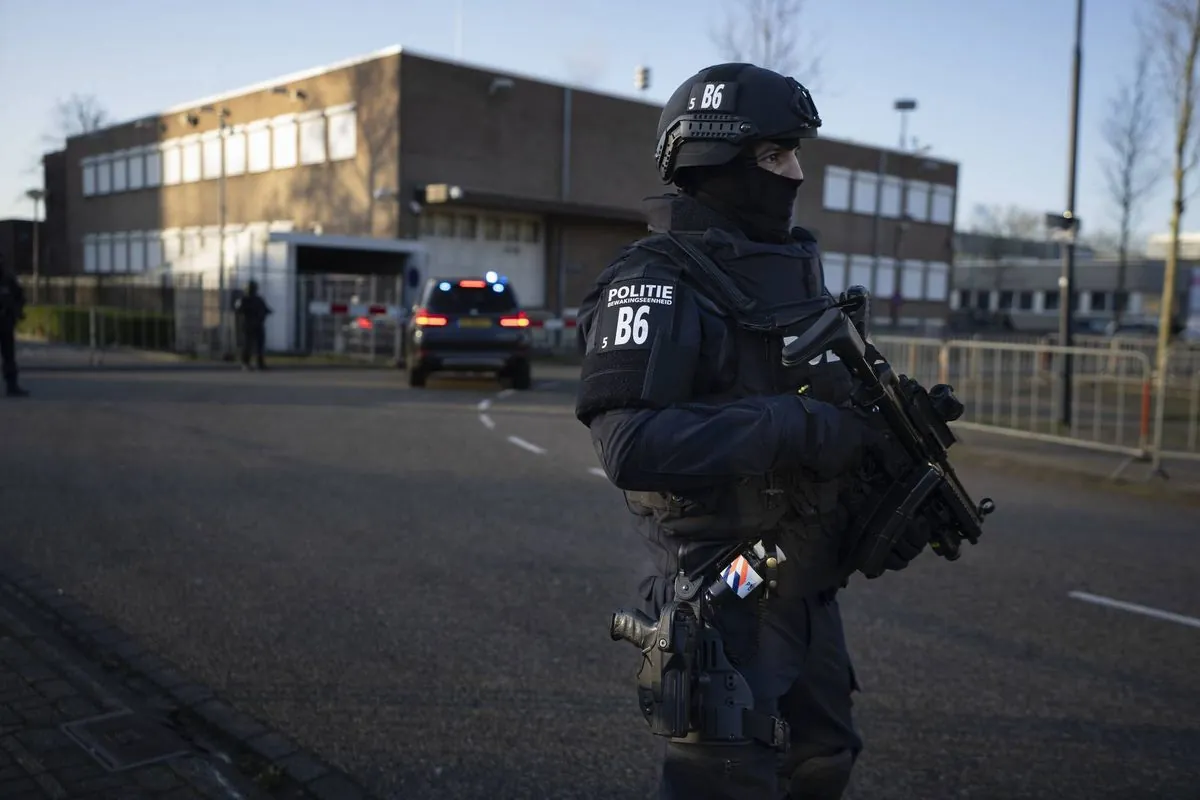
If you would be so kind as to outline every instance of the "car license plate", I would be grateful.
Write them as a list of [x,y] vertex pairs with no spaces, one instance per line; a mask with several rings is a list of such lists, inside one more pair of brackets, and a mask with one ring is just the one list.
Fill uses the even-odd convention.
[[460,319],[459,326],[465,328],[486,328],[491,326],[491,319]]

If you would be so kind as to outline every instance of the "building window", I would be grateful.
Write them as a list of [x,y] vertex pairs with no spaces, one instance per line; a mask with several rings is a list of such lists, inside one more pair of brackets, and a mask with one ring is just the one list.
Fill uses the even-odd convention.
[[1117,312],[1124,312],[1128,310],[1129,306],[1129,292],[1119,291],[1113,293],[1113,310]]
[[162,232],[162,241],[163,259],[166,264],[172,265],[178,262],[182,256],[183,243],[182,238],[178,231]]
[[901,285],[901,296],[907,300],[919,300],[923,299],[925,265],[920,261],[907,260],[902,262]]
[[157,270],[161,267],[163,259],[163,242],[161,233],[157,231],[150,231],[145,234],[145,271],[152,271]]
[[856,171],[854,175],[853,202],[852,209],[855,213],[864,214],[874,214],[876,206],[879,182],[877,172]]
[[131,190],[138,190],[143,188],[145,184],[145,152],[143,148],[138,148],[130,151],[130,155],[128,159],[128,188]]
[[247,148],[245,131],[240,125],[228,131],[225,143],[225,171],[227,176],[245,174],[247,161]]
[[520,241],[520,226],[518,220],[506,219],[502,223],[502,240],[508,242],[516,242]]
[[82,172],[82,186],[84,196],[90,196],[96,193],[96,168],[93,160],[89,158],[81,160]]
[[108,194],[111,190],[111,163],[106,155],[97,159],[96,166],[97,183],[96,188],[96,193],[101,195]]
[[895,218],[900,217],[902,193],[902,182],[898,177],[887,175],[883,180],[880,204],[880,213],[882,217]]
[[127,158],[125,150],[114,154],[111,159],[112,179],[112,189],[113,193],[126,191],[128,187],[128,177]]
[[326,160],[326,121],[322,111],[307,113],[299,122],[300,150],[300,163],[307,165],[322,163]]
[[156,187],[160,185],[162,181],[162,154],[160,150],[157,146],[150,146],[145,155],[145,187]]
[[952,224],[954,214],[955,192],[954,186],[934,185],[930,200],[930,210],[929,221],[936,224],[947,225]]
[[966,289],[962,289],[957,292],[957,307],[966,309],[970,307],[971,295],[971,291]]
[[535,221],[526,221],[522,223],[522,241],[526,243],[536,243],[540,241],[540,224]]
[[128,243],[128,268],[130,272],[139,273],[145,271],[145,241],[142,232],[134,232],[129,234]]
[[880,299],[890,299],[895,295],[896,289],[895,260],[891,258],[880,258],[875,270],[874,283],[871,290],[874,296]]
[[929,217],[929,198],[930,188],[928,183],[916,181],[908,182],[905,211],[906,215],[916,221],[927,221]]
[[182,151],[178,141],[175,140],[164,144],[162,152],[163,172],[163,185],[176,185],[182,182]]
[[1109,294],[1105,292],[1093,291],[1091,294],[1091,311],[1102,311],[1111,310],[1108,307]]
[[297,125],[295,121],[295,115],[283,115],[272,120],[272,137],[273,157],[272,164],[275,169],[287,169],[297,166]]
[[248,126],[248,172],[253,173],[262,173],[271,169],[271,131],[266,121],[254,123]]
[[112,235],[112,271],[118,273],[124,273],[129,271],[128,245],[128,241],[125,233],[116,233]]
[[202,143],[203,155],[203,179],[216,179],[220,177],[221,173],[222,148],[219,130],[209,132],[203,135]]
[[872,283],[872,273],[873,259],[869,256],[852,255],[849,260],[849,265],[848,286],[861,286],[867,288],[871,287]]
[[847,255],[840,253],[824,253],[821,260],[824,276],[824,286],[835,297],[846,289]]
[[1057,310],[1059,306],[1060,294],[1058,290],[1052,290],[1044,292],[1044,302],[1043,306],[1044,310]]
[[200,182],[202,175],[202,145],[198,134],[183,138],[181,145],[181,161],[182,165],[181,178],[184,183]]
[[94,236],[90,235],[84,237],[83,244],[83,251],[84,273],[94,273],[97,271],[98,261],[97,243]]
[[1004,290],[999,292],[998,303],[998,310],[1010,310],[1013,308],[1014,292],[1010,290]]
[[1023,291],[1018,294],[1018,309],[1022,311],[1031,311],[1034,307],[1034,294],[1030,291]]
[[460,215],[456,217],[456,234],[457,238],[468,240],[475,240],[477,237],[477,217],[473,215]]
[[454,236],[454,216],[444,213],[436,213],[432,215],[434,222],[434,237],[451,238]]
[[328,134],[328,157],[330,161],[346,160],[354,158],[356,154],[356,136],[357,132],[356,117],[353,104],[342,106],[326,109]]
[[824,193],[823,202],[825,210],[838,211],[848,211],[850,207],[852,172],[846,168],[833,166],[828,166],[825,171],[824,182]]
[[108,273],[112,271],[112,258],[111,235],[107,234],[100,234],[97,238],[97,271],[101,273]]
[[975,292],[974,307],[980,310],[989,310],[990,304],[991,292],[987,290],[979,290]]
[[429,237],[434,235],[434,227],[433,214],[429,213],[424,213],[419,216],[419,234],[423,237]]
[[483,227],[484,239],[488,241],[499,241],[501,237],[501,227],[500,220],[495,217],[484,217]]
[[943,262],[929,262],[926,268],[926,283],[925,296],[928,301],[944,302],[948,299],[949,285],[949,265]]

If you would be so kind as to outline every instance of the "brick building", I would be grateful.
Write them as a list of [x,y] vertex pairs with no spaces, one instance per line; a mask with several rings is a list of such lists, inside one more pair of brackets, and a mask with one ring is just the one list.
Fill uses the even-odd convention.
[[[273,348],[296,344],[297,275],[343,273],[395,276],[414,266],[426,275],[505,273],[527,307],[571,310],[618,248],[645,232],[642,198],[665,191],[654,170],[653,145],[660,106],[411,53],[397,48],[179,105],[153,116],[71,138],[63,155],[47,159],[47,190],[60,190],[66,201],[47,205],[47,230],[55,231],[72,273],[188,272],[214,277],[223,262],[230,286],[255,275],[285,311],[267,334]],[[824,248],[831,290],[861,282],[887,298],[901,290],[905,319],[940,319],[946,314],[958,165],[825,138],[805,145],[806,183],[799,202],[798,221],[816,231]],[[66,163],[59,176],[53,183],[49,166]],[[452,187],[423,197],[426,186]]]

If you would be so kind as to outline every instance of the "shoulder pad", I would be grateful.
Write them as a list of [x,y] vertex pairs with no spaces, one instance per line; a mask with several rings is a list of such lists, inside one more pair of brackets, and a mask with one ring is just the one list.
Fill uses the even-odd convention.
[[793,238],[800,242],[808,242],[817,243],[817,236],[809,229],[797,226],[792,229],[792,234]]

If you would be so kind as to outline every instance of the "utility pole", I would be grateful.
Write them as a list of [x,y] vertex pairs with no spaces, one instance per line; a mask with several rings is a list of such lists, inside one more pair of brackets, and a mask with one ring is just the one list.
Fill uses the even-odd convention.
[[[1078,150],[1078,133],[1080,110],[1080,96],[1084,0],[1076,0],[1075,38],[1072,70],[1071,111],[1069,142],[1069,164],[1067,194],[1067,206],[1062,218],[1066,229],[1062,273],[1060,277],[1059,330],[1058,340],[1061,347],[1072,347],[1072,327],[1074,312],[1074,283],[1076,239],[1078,231],[1078,222],[1075,216]],[[1069,352],[1063,353],[1062,360],[1059,419],[1064,431],[1069,432],[1072,426],[1073,386],[1073,359]]]
[[40,279],[40,271],[39,222],[40,204],[46,193],[42,190],[34,188],[26,191],[26,195],[33,203],[32,240],[32,266],[33,288],[32,299],[35,306],[39,304]]

